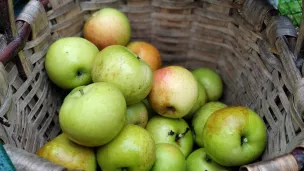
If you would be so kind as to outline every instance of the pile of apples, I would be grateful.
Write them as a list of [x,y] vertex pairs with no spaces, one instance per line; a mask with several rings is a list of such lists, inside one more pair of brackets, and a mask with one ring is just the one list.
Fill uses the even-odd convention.
[[156,47],[149,43],[141,41],[130,42],[131,36],[131,25],[126,15],[117,9],[103,8],[91,16],[84,25],[84,38],[76,37],[68,37],[57,40],[49,48],[46,56],[45,67],[50,80],[59,87],[69,91],[63,102],[59,112],[59,121],[62,133],[41,147],[37,152],[39,156],[70,169],[76,169],[88,171],[94,171],[100,168],[104,171],[209,171],[218,171],[231,170],[236,167],[253,162],[262,154],[265,148],[267,138],[265,125],[260,117],[252,110],[243,106],[228,106],[220,101],[223,91],[223,85],[220,75],[212,69],[200,67],[191,71],[184,67],[175,65],[167,66],[162,66],[160,54]]

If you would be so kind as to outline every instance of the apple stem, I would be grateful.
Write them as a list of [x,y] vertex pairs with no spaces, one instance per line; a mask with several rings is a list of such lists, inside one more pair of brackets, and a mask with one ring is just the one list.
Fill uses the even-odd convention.
[[83,89],[78,90],[80,91],[81,95],[84,95]]
[[185,136],[188,131],[190,131],[190,129],[191,128],[187,127],[184,133],[180,134],[177,134],[175,140],[176,141],[177,141]]

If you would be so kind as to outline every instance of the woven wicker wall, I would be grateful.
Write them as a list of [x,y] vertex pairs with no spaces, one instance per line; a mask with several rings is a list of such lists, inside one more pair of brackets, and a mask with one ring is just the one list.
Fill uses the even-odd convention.
[[[281,32],[273,35],[271,20],[266,31],[260,31],[265,27],[261,23],[270,9],[257,9],[260,17],[253,16],[258,13],[247,7],[254,5],[255,1],[247,0],[242,8],[247,10],[237,9],[240,5],[234,3],[230,0],[178,0],[174,1],[164,0],[65,0],[50,0],[48,13],[33,1],[31,8],[37,8],[36,12],[29,13],[28,9],[21,15],[20,20],[30,20],[33,32],[31,39],[26,45],[23,51],[19,53],[20,57],[24,56],[28,60],[23,62],[23,67],[27,72],[25,79],[19,77],[17,69],[15,65],[10,64],[5,67],[6,73],[2,74],[6,76],[12,101],[12,110],[17,113],[16,118],[9,119],[13,126],[6,128],[9,137],[14,139],[4,138],[6,142],[12,143],[32,153],[46,141],[51,139],[59,133],[57,113],[64,94],[49,81],[43,66],[44,56],[49,45],[58,38],[68,36],[82,36],[82,28],[85,21],[94,11],[104,7],[118,8],[126,13],[132,24],[132,40],[143,40],[153,43],[160,51],[165,65],[182,65],[190,69],[204,66],[216,69],[221,75],[225,83],[224,102],[230,105],[244,105],[251,108],[261,115],[268,129],[268,145],[263,158],[273,157],[291,150],[304,137],[303,132],[304,124],[299,114],[302,110],[300,98],[292,96],[302,89],[301,75],[295,64],[296,59],[291,52],[291,47],[287,45],[288,40],[285,35],[292,38],[294,32],[290,33]],[[290,27],[287,22],[283,22],[283,26]],[[4,115],[0,111],[0,117]],[[273,37],[278,39],[268,39]]]

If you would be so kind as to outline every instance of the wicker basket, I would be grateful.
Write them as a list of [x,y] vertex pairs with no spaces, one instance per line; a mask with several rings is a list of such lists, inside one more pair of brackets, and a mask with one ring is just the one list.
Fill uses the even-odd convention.
[[[56,39],[69,36],[82,36],[83,23],[95,11],[105,7],[117,8],[124,12],[130,20],[132,25],[132,40],[142,40],[150,42],[160,50],[164,65],[181,65],[191,69],[199,67],[209,67],[219,72],[225,83],[225,90],[222,101],[229,105],[242,105],[250,107],[260,115],[267,127],[268,133],[268,143],[265,151],[258,162],[242,167],[241,170],[268,170],[272,171],[289,170],[300,170],[303,166],[304,124],[303,120],[304,104],[304,80],[301,73],[303,61],[302,57],[304,29],[303,20],[300,28],[295,28],[287,17],[279,16],[277,11],[264,0],[126,0],[31,0],[26,6],[18,17],[14,18],[11,1],[5,0],[0,2],[2,26],[0,33],[0,94],[0,137],[9,153],[10,148],[17,147],[17,156],[21,154],[20,150],[31,153],[35,153],[37,149],[60,133],[60,128],[58,122],[58,112],[63,98],[66,93],[50,82],[44,68],[44,59],[47,49]],[[16,163],[17,159],[11,157],[17,169],[22,170]]]

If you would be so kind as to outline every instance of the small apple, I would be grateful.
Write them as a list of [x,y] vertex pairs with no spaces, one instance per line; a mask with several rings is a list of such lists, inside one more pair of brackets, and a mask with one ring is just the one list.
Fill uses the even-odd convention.
[[188,120],[192,119],[193,116],[197,111],[202,106],[207,102],[207,96],[204,88],[199,82],[198,85],[199,95],[190,112],[185,116],[184,115],[184,119]]
[[149,171],[186,171],[186,161],[185,157],[179,149],[175,146],[171,144],[165,143],[159,143],[161,144],[156,144],[156,160],[151,170]]
[[152,167],[156,159],[155,146],[154,140],[148,132],[143,128],[139,126],[130,124],[125,124],[125,125],[121,132],[114,139],[114,140],[105,145],[98,148],[96,156],[97,156],[97,161],[100,167],[104,171],[114,171],[118,170],[123,171],[149,171]]
[[93,83],[86,86],[81,86],[74,89],[66,96],[60,109],[59,114],[59,120],[60,126],[63,132],[73,141],[78,144],[85,146],[94,147],[103,145],[107,143],[113,139],[122,129],[126,119],[126,103],[123,95],[113,84],[104,82],[98,83]]
[[206,153],[204,148],[199,148],[191,153],[188,157],[186,161],[187,165],[187,171],[229,171],[229,169],[222,166],[217,163],[210,158]]
[[42,146],[36,153],[37,155],[50,161],[53,163],[60,165],[67,168],[68,169],[76,169],[90,171],[95,171],[97,167],[97,164],[94,150],[92,148],[81,146],[73,142],[63,133],[62,133],[56,137]]
[[223,91],[223,83],[219,74],[213,70],[209,68],[198,68],[194,70],[193,69],[192,73],[194,76],[199,82],[199,83],[203,85],[206,91],[208,99],[208,101],[218,101],[222,95]]
[[99,51],[97,47],[93,44],[87,40],[79,37],[65,37],[67,38],[62,38],[55,41],[49,48],[46,55],[45,64],[45,68],[47,73],[50,80],[59,87],[63,89],[72,89],[81,86],[86,85],[92,82],[91,76],[91,72],[93,61],[95,57]]
[[146,107],[143,102],[141,102],[139,103],[127,106],[127,111],[126,122],[130,124],[134,124],[142,127],[145,128],[147,124],[148,120],[148,112],[146,108]]
[[139,103],[141,101],[148,95],[152,87],[153,73],[151,69],[148,64],[138,57],[126,47],[119,45],[112,45],[105,48],[97,54],[94,61],[92,69],[92,76],[93,82],[109,82],[117,86],[123,94],[125,98],[128,105]]
[[192,120],[192,125],[193,131],[195,135],[195,143],[200,147],[204,147],[203,138],[203,132],[205,124],[207,120],[210,116],[211,114],[220,109],[227,107],[227,105],[220,102],[208,102],[199,109],[194,116]]
[[112,45],[119,45],[126,46],[129,41],[130,41],[131,37],[131,25],[129,20],[125,14],[119,10],[118,9],[110,8],[103,8],[98,11],[92,14],[90,18],[88,18],[84,25],[84,38],[85,38],[93,43],[101,50],[106,47]]
[[215,161],[221,165],[226,166],[238,166],[247,164],[252,162],[260,156],[264,150],[267,142],[267,137],[266,128],[262,119],[255,112],[250,109],[246,107],[240,106],[231,106],[218,110],[211,115],[208,119],[204,128],[203,135],[205,149],[207,154]]
[[189,113],[192,108],[197,100],[199,94],[198,85],[196,80],[190,71],[183,67],[179,66],[169,66],[159,69],[154,72],[154,79],[152,88],[148,97],[148,100],[153,109],[159,114],[166,117],[173,118],[180,118],[184,116]]
[[181,151],[184,155],[186,158],[191,152],[193,147],[193,143],[192,132],[186,121],[180,118],[179,119],[169,118],[158,115],[150,119],[147,124],[146,129],[152,136],[156,144],[163,143],[168,143],[173,145],[180,149]]
[[160,68],[162,64],[162,61],[159,50],[154,46],[151,44],[147,42],[141,41],[135,41],[128,44],[127,47],[128,48],[136,54],[148,64],[151,68],[154,71]]

